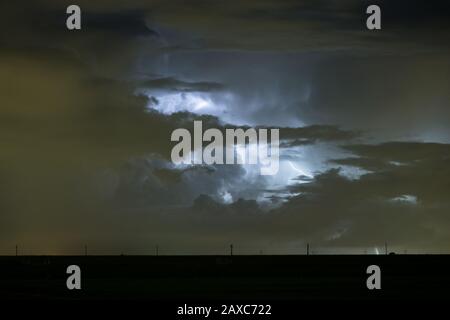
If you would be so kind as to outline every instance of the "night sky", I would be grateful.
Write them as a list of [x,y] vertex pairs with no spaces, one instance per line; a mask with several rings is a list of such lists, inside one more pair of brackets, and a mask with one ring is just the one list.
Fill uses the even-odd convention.
[[[244,1],[115,1],[79,0],[73,2],[43,0],[2,2],[0,10],[0,254],[12,254],[17,243],[24,254],[80,254],[87,243],[92,254],[152,254],[156,244],[162,254],[223,254],[233,242],[236,253],[303,253],[307,241],[316,253],[377,253],[384,250],[385,241],[393,252],[450,252],[450,5],[447,1],[276,0]],[[261,176],[257,165],[203,165],[179,166],[172,163],[170,133],[177,128],[193,128],[193,120],[202,120],[205,127],[254,126],[280,128],[280,170],[276,176]],[[378,4],[382,11],[382,30],[367,31],[365,8],[370,4]],[[66,6],[77,3],[82,9],[82,30],[66,30]]]

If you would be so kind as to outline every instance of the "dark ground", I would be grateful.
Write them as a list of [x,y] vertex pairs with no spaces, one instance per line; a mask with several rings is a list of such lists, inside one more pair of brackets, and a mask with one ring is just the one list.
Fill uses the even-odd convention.
[[[22,256],[15,257],[7,256],[0,257],[0,299],[79,299],[86,300],[127,299],[169,301],[221,301],[221,299],[239,301],[279,301],[337,299],[341,300],[402,299],[450,299],[450,255],[390,255],[386,256],[364,255],[312,255],[272,256],[262,255],[258,256]],[[80,265],[82,278],[82,289],[69,291],[66,287],[66,268],[71,264]],[[381,267],[381,290],[368,290],[366,286],[366,268],[373,263]]]

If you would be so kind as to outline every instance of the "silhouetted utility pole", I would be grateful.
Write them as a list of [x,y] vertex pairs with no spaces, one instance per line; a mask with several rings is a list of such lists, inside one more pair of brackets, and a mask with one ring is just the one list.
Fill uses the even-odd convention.
[[230,247],[230,255],[233,256],[233,244],[231,244]]
[[307,249],[306,252],[307,250],[307,254],[308,256],[310,251],[309,248],[310,250],[309,244],[308,242],[306,248]]
[[155,249],[156,253],[156,256],[160,255],[159,254],[159,247],[157,244]]
[[15,255],[18,256],[18,245],[16,245],[15,248]]

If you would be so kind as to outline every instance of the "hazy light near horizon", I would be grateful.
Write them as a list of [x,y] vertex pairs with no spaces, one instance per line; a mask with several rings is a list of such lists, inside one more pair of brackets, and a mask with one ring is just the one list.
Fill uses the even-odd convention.
[[166,115],[170,115],[177,112],[189,112],[201,115],[212,115],[220,118],[226,111],[227,107],[215,101],[211,95],[207,93],[195,92],[162,92],[147,90],[143,90],[142,92],[149,100],[147,107],[148,109],[152,109]]

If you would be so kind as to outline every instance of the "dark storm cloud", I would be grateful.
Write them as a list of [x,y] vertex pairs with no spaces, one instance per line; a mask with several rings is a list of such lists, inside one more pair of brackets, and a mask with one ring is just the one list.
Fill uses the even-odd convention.
[[[131,155],[149,153],[148,149],[161,150],[167,149],[167,143],[156,139],[156,134],[169,135],[170,125],[164,127],[165,120],[159,115],[145,113],[145,101],[130,94],[127,89],[113,83],[93,85],[93,81],[85,83],[87,74],[84,65],[61,62],[65,59],[37,58],[34,51],[30,54],[14,54],[2,52],[0,62],[2,73],[0,89],[2,100],[0,115],[2,143],[0,175],[5,191],[1,195],[8,198],[2,201],[2,225],[8,226],[8,232],[2,232],[5,247],[15,242],[32,243],[33,235],[46,234],[61,238],[57,230],[65,229],[69,234],[71,228],[81,230],[84,218],[94,208],[99,208],[100,203],[90,183],[97,170],[115,167]],[[40,247],[51,246],[52,239],[41,238]],[[83,238],[83,231],[78,235]]]
[[[158,209],[158,214],[144,209],[146,219],[141,220],[151,230],[168,232],[177,249],[182,251],[197,246],[205,239],[210,239],[204,247],[214,251],[230,238],[250,252],[279,245],[278,252],[296,252],[306,242],[311,242],[316,247],[325,249],[354,248],[372,251],[377,247],[381,247],[386,240],[393,250],[422,250],[438,252],[445,249],[450,236],[446,231],[450,226],[447,213],[450,205],[447,195],[449,182],[448,158],[431,155],[418,164],[389,167],[378,172],[369,173],[356,180],[343,176],[338,168],[318,174],[309,183],[291,187],[300,194],[278,208],[265,213],[254,200],[248,201],[240,200],[231,205],[222,204],[205,195],[200,195],[191,206],[169,209]],[[429,165],[441,161],[441,166],[431,166],[439,172],[426,169]],[[412,201],[405,195],[418,198]],[[442,146],[445,153],[448,146]],[[166,237],[169,246],[171,241]],[[436,180],[437,175],[442,178]]]
[[[447,213],[450,203],[447,196],[450,180],[448,150],[448,145],[438,145],[420,144],[418,154],[410,154],[409,161],[410,165],[391,166],[380,171],[367,174],[356,180],[351,180],[340,174],[339,170],[335,169],[319,174],[308,184],[292,187],[301,193],[278,209],[273,210],[270,214],[258,215],[246,210],[221,223],[221,227],[215,230],[215,234],[223,232],[224,237],[234,234],[253,234],[252,240],[261,243],[273,241],[283,242],[298,241],[303,242],[312,241],[316,246],[325,248],[350,246],[370,249],[382,245],[386,240],[397,250],[416,248],[426,250],[445,250],[449,236],[446,230],[450,227]],[[202,216],[202,221],[220,219],[220,211],[225,212],[229,206],[218,205],[210,200],[205,199],[196,203],[196,211],[208,212]],[[389,159],[398,157],[393,156],[389,146],[378,145],[371,147],[384,155],[390,155]],[[402,195],[417,196],[417,201],[408,201]],[[398,145],[399,149],[412,148],[409,143]],[[251,228],[244,223],[249,217],[253,224]],[[425,149],[431,152],[423,158]],[[417,155],[422,159],[416,164]],[[231,226],[235,226],[233,230],[228,230]],[[440,152],[435,151],[440,148]]]
[[387,162],[382,160],[364,157],[354,157],[350,158],[340,159],[335,159],[329,160],[329,162],[335,164],[339,165],[348,166],[358,167],[365,170],[372,171],[377,171],[382,170],[395,165],[394,163]]
[[176,79],[172,77],[165,78],[159,78],[140,82],[139,85],[144,87],[147,89],[164,89],[169,91],[184,92],[207,92],[220,91],[225,89],[223,85],[219,83],[213,82],[189,82]]
[[344,126],[364,128],[368,131],[376,131],[375,135],[382,139],[403,138],[428,140],[447,139],[449,135],[447,128],[447,120],[450,115],[448,105],[450,98],[449,92],[446,88],[449,81],[450,62],[444,53],[433,55],[424,55],[416,57],[394,56],[381,58],[369,57],[331,56],[323,60],[310,77],[314,87],[307,105],[302,114],[305,121],[314,121],[328,123],[336,123]]
[[238,166],[222,166],[212,167],[200,166],[183,169],[175,169],[162,159],[152,158],[148,157],[128,161],[119,171],[117,186],[114,193],[110,195],[112,201],[116,202],[118,206],[122,208],[145,209],[151,210],[156,207],[163,206],[178,206],[182,205],[187,206],[191,205],[198,196],[202,194],[208,194],[217,201],[221,201],[220,192],[224,189],[230,189],[230,186],[236,185],[235,189],[230,191],[233,196],[249,197],[257,191],[251,189],[257,186],[259,182],[255,181],[251,186],[243,185],[239,186],[242,177],[245,173],[244,169]]
[[[154,16],[156,21],[169,28],[174,26],[178,29],[197,34],[187,46],[182,42],[171,46],[179,49],[250,50],[291,50],[295,51],[314,50],[333,50],[354,49],[363,51],[388,52],[413,48],[427,51],[448,46],[445,40],[449,27],[450,6],[444,1],[433,1],[432,3],[420,0],[414,1],[313,1],[307,1],[245,1],[209,2],[197,1],[195,6],[186,7],[180,2],[174,2],[157,10]],[[377,33],[368,33],[365,29],[365,9],[372,4],[378,4],[382,9],[384,31]],[[184,11],[176,10],[183,7]]]
[[371,171],[379,171],[388,170],[400,166],[415,166],[425,162],[428,166],[430,161],[445,161],[450,159],[450,146],[447,144],[431,143],[409,142],[389,142],[377,145],[369,145],[365,144],[357,145],[353,144],[342,146],[342,148],[349,151],[357,157],[330,160],[330,162],[337,164],[357,167]]
[[[100,253],[111,252],[123,246],[145,252],[149,243],[162,242],[179,250],[197,247],[209,253],[231,240],[251,244],[257,248],[274,245],[280,253],[292,244],[309,240],[327,246],[371,246],[388,241],[396,246],[448,249],[449,145],[418,143],[353,144],[363,138],[359,131],[370,129],[375,141],[395,136],[415,138],[431,132],[430,138],[447,140],[449,114],[448,5],[445,1],[382,1],[383,30],[373,34],[364,29],[366,1],[193,1],[77,1],[82,9],[83,30],[69,33],[65,27],[67,1],[18,2],[1,4],[0,35],[0,139],[2,146],[0,154],[0,231],[4,249],[20,242],[32,252],[66,253],[81,243],[95,243]],[[301,193],[291,197],[280,207],[269,211],[254,200],[264,190],[272,191],[261,178],[243,180],[246,172],[240,167],[174,169],[167,162],[171,146],[169,139],[171,131],[180,127],[191,128],[195,119],[203,120],[205,128],[231,126],[218,117],[181,112],[168,116],[149,110],[147,98],[133,94],[139,86],[177,92],[232,93],[228,114],[244,128],[251,118],[255,125],[280,126],[284,147],[311,145],[320,142],[338,144],[353,157],[332,160],[334,164],[356,167],[372,171],[352,181],[336,169],[297,179],[310,182],[281,190]],[[232,196],[234,203],[223,204],[224,190]],[[410,203],[405,195],[417,197],[417,203]]]
[[[312,183],[301,185],[297,190],[303,193],[279,209],[280,219],[292,220],[291,226],[286,226],[290,232],[298,231],[311,239],[326,246],[346,246],[351,243],[364,247],[377,246],[386,241],[399,248],[410,245],[421,248],[428,246],[442,247],[447,239],[445,235],[439,239],[435,237],[439,228],[432,223],[440,216],[439,210],[431,210],[423,204],[411,204],[393,201],[391,197],[399,196],[398,191],[407,192],[412,190],[389,188],[389,186],[395,183],[394,177],[384,177],[375,173],[364,176],[358,180],[351,180],[339,174],[338,170],[334,169],[316,176]],[[422,181],[413,181],[417,184]],[[384,189],[388,187],[391,192]]]
[[[368,166],[375,172],[365,174],[359,179],[350,179],[342,175],[339,169],[333,169],[316,175],[310,183],[293,186],[292,189],[301,193],[278,209],[274,209],[269,214],[253,218],[254,224],[251,231],[247,230],[244,223],[243,230],[254,233],[253,240],[286,242],[295,241],[305,242],[309,241],[322,248],[338,247],[348,247],[373,248],[387,241],[397,250],[409,249],[434,250],[445,250],[449,237],[447,230],[450,226],[447,213],[450,206],[448,195],[450,183],[449,144],[441,144],[396,142],[377,145],[363,145],[347,146],[356,156],[365,157],[360,162],[343,162],[347,165],[359,165],[365,169],[368,162],[378,164]],[[211,213],[211,219],[219,209],[210,204],[205,206]],[[387,163],[383,166],[379,164],[392,161],[402,161],[402,165]],[[245,222],[248,217],[244,213],[239,217]],[[232,225],[239,225],[238,221],[232,221]]]
[[[115,2],[106,4],[81,1],[80,5],[87,20],[93,27],[87,27],[81,33],[70,33],[57,24],[64,25],[64,3],[41,2],[25,12],[34,18],[30,22],[14,23],[5,19],[5,29],[9,23],[18,27],[2,41],[49,47],[60,47],[83,60],[102,76],[113,77],[131,77],[141,74],[155,74],[162,78],[171,78],[175,81],[219,83],[232,89],[238,96],[237,107],[246,119],[266,124],[267,119],[277,119],[281,125],[289,119],[301,119],[303,124],[330,123],[348,127],[366,127],[392,133],[396,138],[408,131],[427,131],[432,124],[435,132],[426,134],[433,139],[447,132],[443,117],[434,115],[449,113],[446,104],[450,99],[447,89],[449,65],[445,37],[449,30],[448,5],[443,0],[430,3],[422,1],[380,1],[386,26],[381,32],[372,33],[364,29],[364,10],[367,3],[358,1],[264,1],[256,3],[252,1],[216,3],[197,1],[190,5],[175,1],[168,3],[134,1],[127,4]],[[250,46],[256,42],[253,52],[310,51],[317,52],[314,56],[301,55],[289,57],[275,54],[264,59],[259,56],[228,56],[224,54],[208,57],[206,53],[211,49],[236,50]],[[160,50],[167,46],[191,46],[197,43],[197,58],[161,54]],[[420,110],[425,105],[433,111],[425,114]],[[39,15],[33,15],[35,11],[46,12],[41,20]],[[11,6],[11,16],[20,9]],[[406,108],[409,115],[406,122],[404,118]],[[339,49],[340,54],[328,53]],[[423,138],[418,134],[410,138]],[[405,122],[403,126],[398,126],[399,121]],[[14,36],[16,30],[24,31]],[[380,51],[387,53],[380,57]],[[234,46],[232,41],[240,42]]]
[[291,186],[292,191],[300,192],[279,208],[266,212],[253,200],[239,200],[230,205],[223,204],[209,196],[199,195],[192,205],[169,209],[158,208],[159,214],[150,213],[151,208],[145,209],[149,229],[169,230],[173,241],[177,239],[185,244],[177,245],[178,250],[185,250],[191,246],[199,246],[204,239],[210,239],[209,245],[213,251],[229,238],[241,244],[248,251],[269,248],[277,243],[280,252],[292,252],[300,249],[302,244],[308,241],[320,248],[363,248],[370,250],[383,245],[386,240],[394,250],[420,250],[433,251],[445,250],[449,237],[446,231],[450,226],[447,213],[450,206],[448,195],[450,183],[450,171],[449,144],[395,142],[376,145],[350,145],[346,147],[356,156],[363,157],[360,162],[343,159],[341,163],[373,170],[357,179],[350,179],[341,174],[340,169],[334,169],[318,174],[306,184]]
[[[370,192],[374,197],[378,193],[388,197],[393,197],[400,192],[407,194],[415,195],[418,199],[424,203],[438,207],[443,204],[448,205],[449,200],[448,195],[450,183],[450,144],[400,142],[393,142],[377,145],[352,145],[344,147],[360,158],[354,159],[355,158],[337,160],[338,163],[357,166],[366,169],[379,169],[374,172],[363,176],[360,183],[367,183],[368,186],[376,188]],[[379,164],[378,168],[367,166],[370,162]]]
[[389,161],[396,161],[411,165],[413,162],[430,160],[434,159],[439,160],[450,160],[450,145],[446,144],[436,143],[404,142],[389,142],[376,145],[369,145],[365,144],[344,146],[345,149],[350,151],[355,154],[364,157],[369,157]]
[[324,125],[314,125],[297,128],[280,128],[280,136],[283,141],[281,145],[286,148],[305,145],[312,144],[316,142],[337,141],[350,141],[359,137],[361,137],[361,132],[346,130],[341,129],[336,126]]
[[[391,145],[365,146],[366,150],[376,151],[376,155],[369,156],[369,160],[378,161],[395,159],[403,161],[407,164],[385,166],[381,170],[366,174],[357,180],[349,180],[341,175],[336,170],[317,176],[312,184],[301,185],[297,190],[303,193],[298,199],[286,205],[302,212],[302,217],[311,207],[315,208],[311,212],[320,215],[322,223],[326,225],[327,221],[333,224],[347,221],[351,226],[348,235],[343,235],[342,240],[360,242],[370,239],[374,241],[378,238],[392,239],[405,243],[411,242],[434,243],[435,247],[444,246],[449,234],[442,233],[449,225],[447,211],[450,203],[447,194],[450,181],[448,150],[449,145],[440,145],[420,144],[416,153],[414,149],[406,155],[399,156],[397,148],[392,150]],[[410,149],[412,145],[407,143],[397,145],[398,149]],[[417,201],[407,202],[405,195],[416,197]],[[365,168],[366,162],[362,160],[361,165]],[[313,222],[306,218],[309,224]],[[366,153],[361,152],[361,156]]]
[[[67,16],[66,9],[69,4],[62,2],[49,4],[44,1],[36,1],[31,3],[23,4],[9,4],[2,12],[8,13],[1,22],[2,27],[8,30],[8,34],[2,35],[2,42],[13,47],[44,48],[63,48],[69,46],[73,49],[80,50],[85,46],[94,46],[88,40],[94,35],[103,45],[112,46],[118,41],[124,41],[124,45],[131,39],[138,36],[147,37],[159,37],[156,32],[147,27],[145,20],[145,12],[137,11],[132,8],[128,10],[117,10],[113,9],[105,11],[95,11],[83,6],[82,15],[84,29],[81,34],[69,32],[65,27]],[[20,21],[17,16],[21,17]]]
[[[167,48],[206,50],[286,50],[290,51],[355,49],[365,51],[369,49],[388,52],[393,50],[413,48],[430,51],[439,48],[449,48],[446,38],[449,28],[450,5],[444,0],[429,2],[421,0],[407,1],[359,1],[355,0],[337,1],[315,1],[311,0],[297,1],[230,1],[222,2],[200,1],[154,1],[150,2],[139,0],[123,3],[112,1],[106,3],[80,0],[77,4],[83,8],[86,29],[83,33],[100,32],[106,35],[114,33],[116,39],[126,36],[151,35],[164,38]],[[21,30],[26,26],[52,34],[56,33],[61,35],[65,32],[58,27],[65,22],[65,8],[71,3],[63,1],[56,3],[42,0],[28,5],[26,11],[20,6],[9,6],[10,17],[20,14],[25,14]],[[384,32],[368,33],[365,29],[365,10],[369,4],[378,4],[382,8]],[[5,19],[4,24],[12,23],[11,19]]]
[[48,55],[47,59],[58,59],[69,56],[89,68],[85,77],[96,76],[122,79],[130,73],[139,70],[139,62],[143,55],[140,51],[148,51],[157,47],[161,40],[157,32],[148,27],[145,20],[145,11],[140,11],[133,7],[124,8],[104,7],[108,10],[98,8],[92,4],[88,6],[82,6],[82,21],[84,28],[79,32],[70,32],[66,27],[66,9],[70,2],[62,1],[57,3],[48,1],[36,1],[25,4],[18,2],[9,5],[1,10],[6,15],[0,22],[0,26],[7,32],[0,35],[0,40],[5,50],[23,51],[31,57],[36,53],[41,53],[46,50],[60,51],[57,55]]
[[[216,201],[223,202],[224,193],[228,193],[232,199],[256,199],[260,193],[266,189],[266,180],[260,176],[245,180],[246,171],[239,166],[201,166],[182,168],[176,168],[167,162],[168,157],[162,157],[154,154],[150,156],[133,159],[120,168],[117,178],[116,191],[109,195],[110,199],[121,207],[138,209],[143,210],[161,206],[188,206],[193,203],[196,198],[202,194],[206,194]],[[289,128],[280,128],[280,139],[291,145],[294,137],[312,144],[318,142],[341,141],[351,141],[360,134],[353,132],[344,131],[331,126],[314,126],[295,129]],[[203,121],[203,129],[214,128],[221,130],[224,135],[227,128],[237,128],[234,126],[222,123],[214,116],[196,116],[187,112],[174,114],[168,118],[171,122],[189,130],[193,135],[193,120],[199,120]],[[269,192],[278,192],[275,190],[265,190]],[[250,127],[239,127],[246,130]],[[151,150],[157,150],[154,146]],[[175,144],[170,142],[170,146]]]
[[147,36],[151,35],[155,36],[159,36],[157,32],[148,28],[145,22],[145,15],[143,12],[131,10],[133,11],[121,11],[105,13],[100,13],[96,12],[92,13],[88,12],[83,15],[83,19],[84,27],[90,32],[102,31],[112,33],[117,36]]

